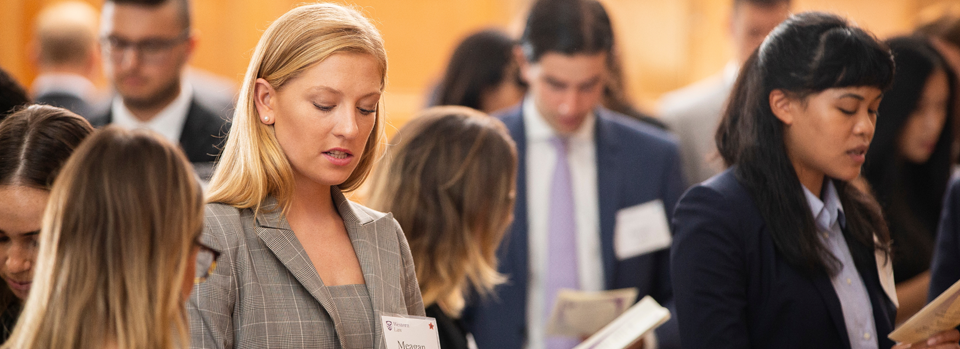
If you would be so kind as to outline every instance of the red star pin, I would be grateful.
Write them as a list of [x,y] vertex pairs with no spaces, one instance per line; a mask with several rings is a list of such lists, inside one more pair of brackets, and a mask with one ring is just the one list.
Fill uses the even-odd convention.
[[429,325],[429,329],[432,330],[434,329],[434,325],[431,323],[427,324]]

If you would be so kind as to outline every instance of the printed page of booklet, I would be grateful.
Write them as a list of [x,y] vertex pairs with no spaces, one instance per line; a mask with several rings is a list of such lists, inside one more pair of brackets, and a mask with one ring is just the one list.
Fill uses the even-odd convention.
[[960,324],[960,281],[958,281],[887,336],[892,340],[902,343],[914,343],[927,340],[931,336],[943,331],[955,328]]
[[603,291],[579,291],[563,289],[559,292],[557,299],[553,306],[546,331],[548,335],[575,337],[580,338],[592,335],[621,315],[631,306],[636,299],[638,291],[635,287],[622,289]]

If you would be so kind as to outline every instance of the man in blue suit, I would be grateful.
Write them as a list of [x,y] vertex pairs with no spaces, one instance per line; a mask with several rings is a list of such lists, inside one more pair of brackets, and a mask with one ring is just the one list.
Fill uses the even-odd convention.
[[[530,90],[521,105],[501,116],[516,143],[520,157],[516,189],[515,222],[499,251],[500,271],[510,279],[488,299],[475,298],[463,315],[464,323],[473,334],[480,348],[572,348],[580,339],[547,335],[546,325],[559,288],[593,291],[638,287],[640,298],[648,294],[671,309],[672,293],[669,275],[669,243],[672,237],[666,223],[683,189],[677,143],[666,133],[601,107],[600,103],[614,39],[609,19],[602,5],[594,0],[540,0],[532,7],[516,56]],[[679,348],[676,323],[672,320],[642,341],[643,348]]]

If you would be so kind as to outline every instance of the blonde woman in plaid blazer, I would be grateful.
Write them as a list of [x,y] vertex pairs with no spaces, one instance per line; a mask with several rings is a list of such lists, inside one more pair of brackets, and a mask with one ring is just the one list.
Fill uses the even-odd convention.
[[233,123],[211,183],[202,242],[222,251],[215,274],[196,287],[188,305],[192,347],[199,348],[386,348],[378,315],[386,313],[420,315],[425,314],[409,246],[394,217],[348,201],[344,194],[359,186],[382,151],[383,123],[380,100],[386,74],[386,58],[382,40],[376,29],[356,11],[328,3],[301,6],[280,17],[263,33],[245,77]]

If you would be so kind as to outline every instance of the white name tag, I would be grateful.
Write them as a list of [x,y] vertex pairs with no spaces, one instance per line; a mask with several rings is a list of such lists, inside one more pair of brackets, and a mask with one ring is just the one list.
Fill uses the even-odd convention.
[[660,199],[618,210],[616,217],[614,244],[616,257],[620,260],[631,258],[647,253],[667,248],[672,244],[672,238],[663,203]]
[[385,313],[381,315],[381,324],[383,329],[383,333],[387,349],[440,349],[438,332],[436,320],[434,318]]

